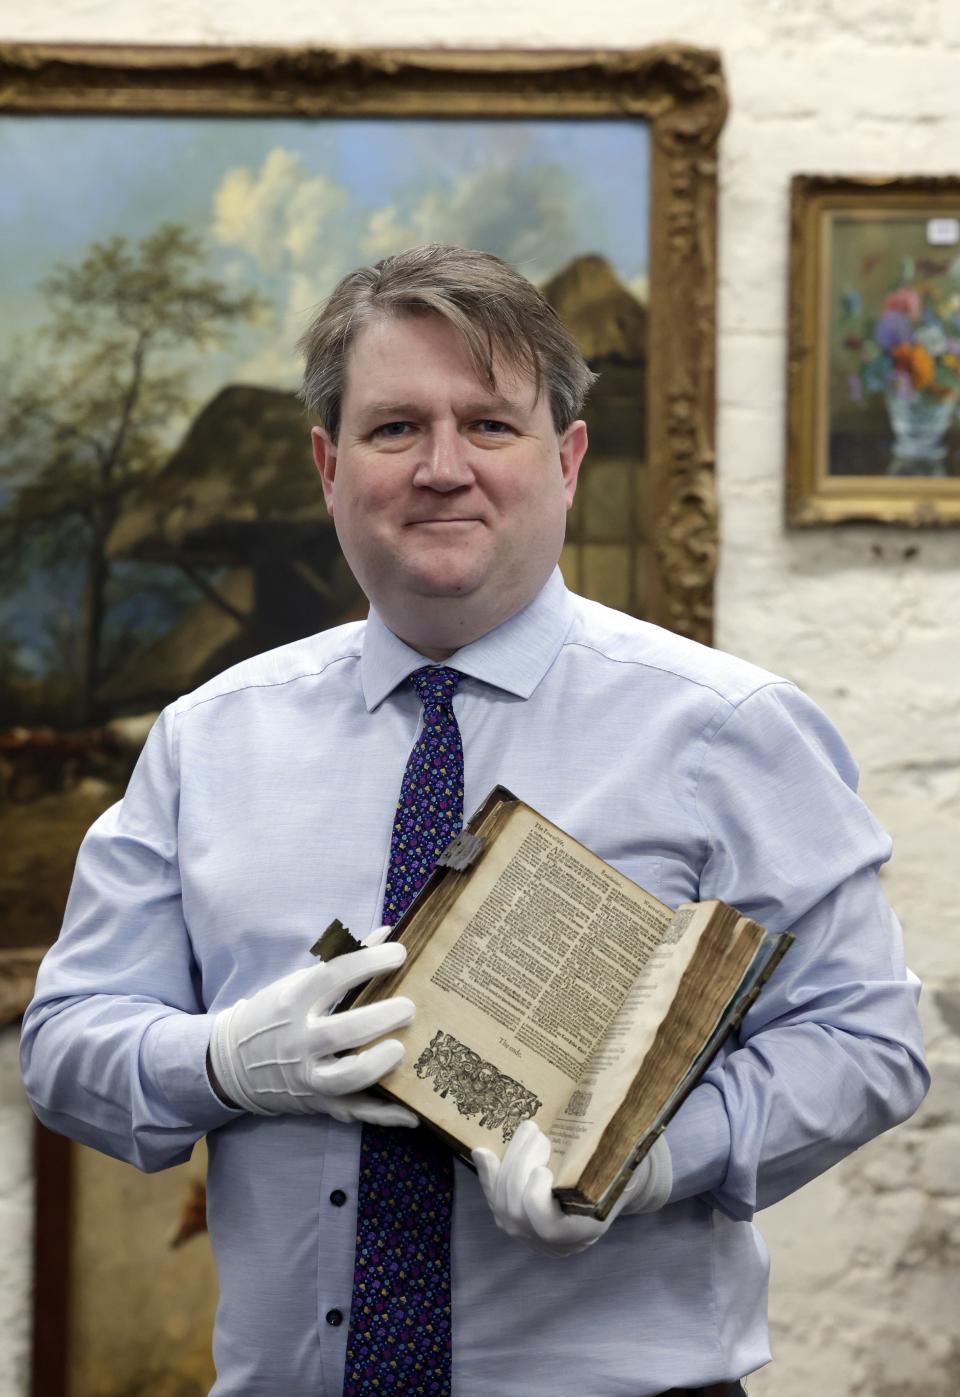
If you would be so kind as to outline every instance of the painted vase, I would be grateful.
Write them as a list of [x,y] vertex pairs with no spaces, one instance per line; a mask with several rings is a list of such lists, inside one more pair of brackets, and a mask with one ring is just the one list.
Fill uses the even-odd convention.
[[891,474],[942,474],[947,451],[944,438],[957,406],[958,395],[954,392],[938,398],[922,392],[905,395],[889,387],[884,396],[894,440]]

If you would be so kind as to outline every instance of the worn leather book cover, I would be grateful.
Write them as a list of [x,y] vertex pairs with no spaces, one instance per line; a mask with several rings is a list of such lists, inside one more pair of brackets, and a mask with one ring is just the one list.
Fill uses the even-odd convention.
[[[501,1155],[521,1120],[532,1118],[551,1139],[555,1195],[567,1211],[605,1217],[636,1167],[755,998],[793,939],[789,934],[773,935],[723,902],[687,903],[674,911],[501,786],[496,788],[441,857],[431,877],[390,934],[408,947],[402,969],[361,986],[342,1001],[340,1009],[403,993],[418,1006],[414,1023],[394,1034],[406,1045],[405,1059],[378,1087],[413,1110],[466,1158],[479,1145]],[[336,921],[312,949],[326,959],[356,949],[359,943]]]

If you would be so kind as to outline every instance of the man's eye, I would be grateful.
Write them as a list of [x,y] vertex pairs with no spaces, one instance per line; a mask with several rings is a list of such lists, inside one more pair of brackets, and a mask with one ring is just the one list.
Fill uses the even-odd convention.
[[383,424],[374,429],[373,435],[393,438],[400,437],[406,434],[410,427],[410,423],[400,421]]
[[504,434],[508,433],[512,430],[509,425],[501,421],[494,419],[480,419],[475,425],[483,432],[487,434]]

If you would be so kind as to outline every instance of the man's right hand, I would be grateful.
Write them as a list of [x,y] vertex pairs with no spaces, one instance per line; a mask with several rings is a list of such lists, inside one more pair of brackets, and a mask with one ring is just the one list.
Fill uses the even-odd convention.
[[416,1008],[410,998],[396,997],[334,1015],[330,1011],[351,988],[377,975],[397,970],[405,959],[405,947],[395,942],[382,945],[367,945],[354,952],[291,973],[219,1013],[214,1019],[208,1062],[212,1085],[228,1103],[260,1115],[326,1113],[341,1121],[360,1121],[389,1126],[417,1126],[418,1118],[406,1108],[367,1093],[367,1089],[400,1063],[405,1049],[397,1039],[386,1039],[360,1053],[338,1058],[337,1053],[362,1045],[411,1022]]

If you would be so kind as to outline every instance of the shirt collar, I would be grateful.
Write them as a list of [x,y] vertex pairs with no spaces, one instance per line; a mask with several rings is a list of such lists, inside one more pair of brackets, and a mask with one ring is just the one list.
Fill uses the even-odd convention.
[[[573,619],[573,604],[557,567],[537,596],[524,608],[495,629],[457,651],[443,662],[458,671],[526,699],[532,694],[555,660]],[[431,661],[399,639],[371,607],[364,635],[361,663],[361,679],[365,705],[370,712],[411,673]]]

